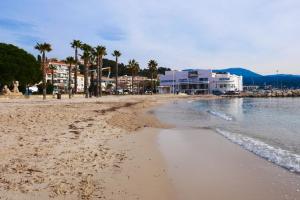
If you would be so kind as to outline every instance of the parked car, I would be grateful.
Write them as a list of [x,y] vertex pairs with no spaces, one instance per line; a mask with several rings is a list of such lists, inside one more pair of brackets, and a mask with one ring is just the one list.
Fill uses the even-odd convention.
[[145,94],[152,94],[152,91],[151,90],[147,90],[146,89]]
[[219,95],[224,95],[225,93],[225,92],[218,90],[213,90],[212,93],[214,95],[221,96]]
[[239,95],[241,93],[237,91],[228,91],[224,94],[229,95]]
[[29,87],[29,92],[32,93],[37,93],[38,91],[38,87],[36,86],[33,86]]
[[117,92],[119,94],[124,94],[124,90],[122,89],[118,89]]
[[124,89],[123,92],[123,94],[128,95],[126,94],[130,94],[130,91],[128,89]]

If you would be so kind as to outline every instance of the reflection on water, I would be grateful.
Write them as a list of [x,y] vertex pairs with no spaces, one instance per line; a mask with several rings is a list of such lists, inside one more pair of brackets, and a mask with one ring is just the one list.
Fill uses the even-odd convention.
[[273,146],[282,148],[290,151],[294,153],[300,154],[300,98],[273,98],[265,99],[261,98],[257,99],[253,98],[247,98],[245,99],[240,98],[228,99],[205,100],[190,102],[179,102],[176,104],[170,104],[155,112],[159,114],[158,116],[161,120],[176,124],[177,126],[198,127],[209,127],[226,131],[237,133],[257,139],[267,143]]
[[233,99],[227,99],[205,100],[189,102],[184,101],[168,105],[163,108],[156,111],[160,119],[169,123],[176,124],[178,127],[209,128],[213,129],[233,142],[238,144],[250,151],[279,165],[287,168],[293,171],[300,171],[300,98],[244,98],[235,98]]

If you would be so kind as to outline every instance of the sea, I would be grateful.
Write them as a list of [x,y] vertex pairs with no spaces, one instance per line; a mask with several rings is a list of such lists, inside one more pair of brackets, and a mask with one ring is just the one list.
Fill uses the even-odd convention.
[[154,111],[161,120],[175,125],[183,130],[189,128],[211,129],[231,142],[236,144],[250,152],[292,172],[296,173],[300,173],[300,98],[221,98],[223,99],[207,100],[181,101],[176,101]]

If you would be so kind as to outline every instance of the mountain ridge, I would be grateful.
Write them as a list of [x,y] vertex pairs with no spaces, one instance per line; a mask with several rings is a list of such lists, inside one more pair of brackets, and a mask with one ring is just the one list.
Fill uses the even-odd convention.
[[228,73],[233,74],[245,77],[259,77],[264,75],[261,75],[250,70],[243,68],[238,67],[240,68],[235,68],[219,69],[213,70],[213,72],[230,72]]
[[238,67],[240,68],[232,68],[213,70],[215,72],[228,72],[231,74],[240,75],[238,76],[243,76],[243,84],[246,85],[256,85],[261,86],[270,85],[274,87],[281,88],[300,88],[300,75],[290,74],[277,74],[263,75],[259,74],[247,69]]

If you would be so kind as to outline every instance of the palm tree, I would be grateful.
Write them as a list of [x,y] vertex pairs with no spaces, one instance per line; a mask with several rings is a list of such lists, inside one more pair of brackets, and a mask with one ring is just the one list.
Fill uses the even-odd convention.
[[82,44],[81,47],[81,48],[83,52],[83,55],[82,53],[81,57],[84,61],[84,87],[85,97],[87,98],[89,97],[88,84],[88,66],[91,62],[92,51],[92,47],[90,45],[86,44]]
[[132,77],[132,81],[131,85],[132,93],[133,94],[134,79],[135,75],[139,72],[140,68],[139,67],[139,63],[137,62],[133,59],[131,60],[129,60],[128,65],[128,67],[131,72]]
[[52,50],[51,45],[52,44],[46,43],[37,43],[35,47],[34,48],[40,52],[42,56],[42,60],[41,65],[43,76],[43,98],[45,101],[46,97],[46,52],[50,52]]
[[67,57],[65,62],[67,63],[65,64],[69,64],[68,68],[69,78],[68,83],[69,99],[71,99],[72,92],[71,87],[71,79],[72,65],[76,63],[75,59],[72,57]]
[[121,53],[119,51],[115,50],[112,55],[113,56],[116,58],[116,85],[115,92],[117,96],[118,93],[118,59],[121,55]]
[[51,83],[53,86],[54,82],[54,70],[57,70],[57,67],[54,65],[50,64],[49,67],[49,68],[51,71]]
[[151,76],[151,95],[153,92],[153,88],[154,90],[153,85],[153,78],[155,73],[156,75],[157,70],[157,66],[158,66],[157,62],[154,60],[150,60],[148,64],[148,66]]
[[[95,79],[95,70],[93,70],[93,68],[96,64],[97,60],[96,50],[93,48],[91,48],[90,55],[90,69],[92,69],[88,71],[90,71],[90,85],[89,87],[90,97],[93,95],[95,95],[95,89],[94,85]],[[97,72],[97,69],[96,70]]]
[[101,86],[102,80],[102,74],[103,60],[103,56],[107,55],[106,48],[105,46],[98,46],[95,48],[97,59],[97,97],[102,96],[102,84]]
[[77,82],[78,66],[78,49],[81,48],[82,42],[79,40],[73,40],[72,44],[71,42],[71,47],[75,49],[75,63],[74,78],[74,92],[76,95],[77,91],[77,87],[78,83]]

